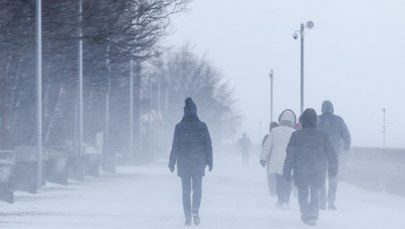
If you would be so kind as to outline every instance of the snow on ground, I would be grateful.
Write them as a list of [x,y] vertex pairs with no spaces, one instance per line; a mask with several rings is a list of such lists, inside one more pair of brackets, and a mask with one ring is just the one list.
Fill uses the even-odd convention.
[[[179,178],[168,171],[166,159],[152,164],[136,167],[120,167],[116,175],[103,175],[98,178],[86,178],[86,182],[72,182],[67,186],[47,184],[38,194],[33,195],[20,192],[16,192],[15,204],[0,203],[0,228],[55,229],[76,228],[90,229],[94,228],[101,229],[159,229],[184,228],[184,221],[181,202],[181,187]],[[276,199],[268,195],[265,170],[258,165],[258,155],[252,155],[250,165],[243,167],[239,157],[222,154],[216,154],[213,173],[208,173],[203,182],[203,199],[200,211],[201,223],[198,227],[202,229],[242,229],[281,228],[290,229],[311,227],[301,223],[296,197],[292,197],[290,211],[279,210],[275,206]],[[405,228],[405,197],[382,194],[366,191],[341,182],[338,190],[337,211],[322,211],[316,228],[341,229],[347,229],[354,228],[358,229]]]

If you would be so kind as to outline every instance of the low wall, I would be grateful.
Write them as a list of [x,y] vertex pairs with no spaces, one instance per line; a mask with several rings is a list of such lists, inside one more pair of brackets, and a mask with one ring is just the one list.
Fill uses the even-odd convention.
[[402,195],[405,196],[405,149],[370,148],[360,147],[353,147],[347,155],[347,157],[343,157],[341,163],[343,164],[341,172],[342,176],[342,180],[370,190]]

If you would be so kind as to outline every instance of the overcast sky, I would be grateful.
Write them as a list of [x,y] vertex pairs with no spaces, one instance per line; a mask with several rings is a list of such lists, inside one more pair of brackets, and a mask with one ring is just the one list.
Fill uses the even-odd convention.
[[244,118],[243,128],[254,141],[258,142],[267,131],[270,118],[269,91],[269,70],[274,67],[274,115],[275,119],[283,109],[290,108],[299,114],[300,100],[300,41],[292,39],[294,31],[299,29],[301,22],[314,21],[314,28],[305,32],[305,95],[304,108],[311,107],[320,112],[322,100],[331,100],[335,107],[335,113],[343,117],[351,131],[353,146],[382,146],[383,108],[386,108],[386,143],[387,147],[405,147],[405,124],[403,119],[405,112],[405,0],[285,0],[281,1],[261,0],[194,0],[187,12],[173,18],[169,42],[177,46],[189,42],[197,54],[206,54],[206,58],[222,71],[224,77],[234,89],[240,112]]

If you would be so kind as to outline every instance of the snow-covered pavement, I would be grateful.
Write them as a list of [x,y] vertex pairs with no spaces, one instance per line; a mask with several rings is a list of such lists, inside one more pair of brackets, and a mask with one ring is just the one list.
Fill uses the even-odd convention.
[[[152,164],[138,167],[120,167],[116,175],[103,175],[98,178],[88,178],[82,183],[73,182],[66,186],[48,184],[38,194],[34,195],[17,192],[14,206],[0,202],[0,228],[25,228],[29,229],[40,228],[44,229],[48,228],[59,229],[63,228],[104,229],[159,229],[184,228],[184,222],[181,201],[181,189],[180,180],[176,175],[169,172],[166,165],[166,159]],[[215,155],[214,171],[205,177],[203,183],[203,199],[200,211],[201,223],[198,228],[236,229],[283,228],[287,229],[311,227],[300,222],[297,202],[294,196],[291,200],[291,209],[287,211],[278,210],[275,206],[276,199],[268,195],[265,171],[259,165],[257,161],[257,155],[252,156],[250,165],[243,167],[239,158],[222,155]],[[405,197],[382,194],[366,191],[345,183],[341,183],[338,190],[337,211],[322,211],[316,228],[345,229],[353,228],[360,229],[405,228]]]

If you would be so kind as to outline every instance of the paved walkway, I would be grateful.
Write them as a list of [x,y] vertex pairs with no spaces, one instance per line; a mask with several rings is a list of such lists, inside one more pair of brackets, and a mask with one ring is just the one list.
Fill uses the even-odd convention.
[[[86,229],[122,229],[126,228],[141,229],[160,229],[183,228],[184,221],[182,212],[180,179],[168,171],[165,160],[154,164],[137,167],[129,167],[119,168],[116,175],[103,175],[98,178],[87,178],[84,183],[73,182],[66,186],[48,184],[39,194],[34,195],[17,192],[15,204],[0,203],[0,228],[23,228],[32,229],[36,228],[47,229],[81,228]],[[287,229],[308,227],[300,222],[296,197],[291,198],[291,209],[287,211],[278,210],[275,206],[276,198],[268,196],[265,172],[258,164],[256,158],[247,166],[242,166],[240,160],[226,155],[217,155],[213,173],[208,173],[204,180],[203,189],[203,200],[200,212],[201,223],[198,228],[239,229],[283,228]],[[370,192],[342,183],[338,191],[337,211],[322,211],[316,228],[346,229],[353,228],[360,229],[401,228],[405,227],[405,198],[401,197]]]

